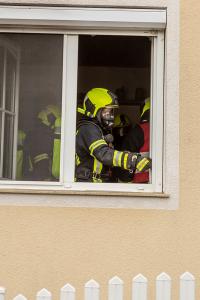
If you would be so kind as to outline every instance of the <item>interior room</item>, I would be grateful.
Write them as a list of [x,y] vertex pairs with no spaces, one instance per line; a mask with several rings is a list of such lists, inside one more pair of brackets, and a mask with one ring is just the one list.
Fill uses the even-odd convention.
[[107,88],[116,93],[118,97],[120,107],[117,113],[124,113],[128,115],[131,121],[138,122],[140,117],[140,107],[144,100],[150,96],[151,50],[151,41],[148,37],[136,36],[114,36],[92,35],[81,35],[79,38],[78,84],[78,105],[82,104],[86,92],[92,88],[97,87]]

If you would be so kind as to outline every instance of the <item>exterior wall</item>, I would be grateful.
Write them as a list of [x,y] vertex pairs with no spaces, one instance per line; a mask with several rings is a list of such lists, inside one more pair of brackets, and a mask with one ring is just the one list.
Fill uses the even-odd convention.
[[[114,275],[120,276],[125,281],[125,298],[130,300],[131,278],[139,273],[143,273],[150,280],[150,300],[154,297],[153,284],[154,278],[162,271],[169,273],[173,279],[173,298],[178,299],[178,276],[187,270],[193,273],[198,280],[200,276],[200,236],[199,232],[200,224],[200,201],[199,180],[197,175],[193,176],[191,172],[197,169],[200,147],[196,139],[196,134],[200,128],[198,124],[200,106],[199,102],[198,79],[200,79],[199,58],[200,42],[198,38],[198,15],[200,4],[197,0],[181,0],[180,7],[181,26],[180,55],[180,172],[180,190],[179,209],[175,211],[135,210],[77,208],[0,206],[0,284],[8,288],[7,298],[13,297],[20,292],[33,299],[40,288],[45,287],[53,292],[54,298],[58,296],[59,289],[68,281],[77,287],[79,299],[82,298],[83,284],[91,278],[96,279],[103,288],[101,294],[102,299],[106,298],[107,280]],[[42,1],[47,4],[93,4],[103,5],[106,1],[63,1]],[[30,200],[35,196],[5,195],[1,194],[0,199],[5,202],[14,199]],[[110,5],[141,5],[141,0],[125,1],[109,0]],[[172,7],[174,0],[164,1],[149,1],[144,2],[160,7],[168,5]],[[24,1],[5,1],[1,3],[25,3]],[[41,1],[27,1],[26,3],[38,3]],[[47,203],[50,196],[43,196]],[[200,281],[196,288],[199,295]],[[60,196],[63,200],[65,196]]]

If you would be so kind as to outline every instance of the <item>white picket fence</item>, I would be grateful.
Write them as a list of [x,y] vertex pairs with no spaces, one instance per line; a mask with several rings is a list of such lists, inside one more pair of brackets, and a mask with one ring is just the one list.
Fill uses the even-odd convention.
[[[180,276],[180,293],[179,300],[195,300],[195,278],[190,272],[186,272]],[[162,273],[156,277],[156,300],[171,300],[171,279],[169,275],[165,273]],[[132,300],[146,300],[148,299],[147,295],[148,279],[141,274],[138,274],[132,281]],[[108,287],[108,300],[123,300],[123,281],[119,277],[115,276],[109,280]],[[84,300],[100,300],[100,285],[96,281],[92,279],[85,284],[84,291]],[[68,283],[60,290],[60,300],[76,300],[76,291],[74,287]],[[52,295],[47,289],[43,289],[38,292],[36,296],[36,300],[52,300]],[[2,287],[0,289],[0,300],[5,300],[6,289]],[[13,300],[28,300],[24,295],[20,294],[13,298]]]

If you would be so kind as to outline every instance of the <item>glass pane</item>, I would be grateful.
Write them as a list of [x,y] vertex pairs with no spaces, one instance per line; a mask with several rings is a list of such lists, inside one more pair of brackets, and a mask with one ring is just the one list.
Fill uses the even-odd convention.
[[0,106],[2,109],[3,99],[3,80],[4,64],[4,51],[3,47],[0,47]]
[[0,179],[2,174],[1,173],[1,163],[2,165],[1,158],[1,150],[2,140],[1,142],[2,136],[2,113],[0,110]]
[[[149,129],[150,121],[149,114],[150,110],[148,99],[150,94],[151,42],[147,37],[115,36],[85,35],[79,37],[78,100],[79,113],[77,117],[78,122],[77,126],[78,130],[76,141],[76,181],[101,182],[110,182],[149,183],[149,172],[143,172],[139,173],[134,169],[134,164],[128,165],[126,160],[127,156],[123,151],[136,152],[146,156],[149,156]],[[108,89],[118,97],[119,107],[113,111],[108,107],[106,111],[104,107],[110,103],[112,98],[107,92]],[[85,127],[81,125],[90,120],[90,126]],[[103,132],[103,141],[101,133],[98,136],[97,125],[99,128],[99,132]],[[104,92],[99,89],[95,90],[92,88],[104,88]],[[125,170],[124,167],[131,168],[131,171]],[[98,158],[102,159],[100,165]],[[88,94],[86,92],[93,90]],[[86,93],[88,97],[85,98]]]
[[45,181],[58,181],[60,174],[60,164],[61,114],[62,92],[62,69],[63,35],[23,34],[13,34],[8,37],[16,43],[19,47],[20,51],[20,71],[19,102],[18,131],[18,140],[16,160],[16,180]]
[[5,119],[4,144],[3,151],[4,155],[3,168],[3,177],[11,179],[12,177],[13,156],[13,130],[14,120],[13,116],[6,114],[5,115]]
[[[7,48],[7,70],[5,88],[6,86],[6,107],[12,114],[6,114],[5,123],[3,147],[4,151],[3,156],[3,179],[13,178],[17,180],[56,181],[60,180],[60,158],[61,128],[62,79],[63,57],[63,35],[29,34],[9,34],[1,33],[0,36],[1,43]],[[16,173],[12,174],[13,167],[16,166]],[[19,62],[19,70],[15,69]],[[18,115],[14,112],[16,106]]]
[[6,109],[10,111],[14,111],[14,105],[15,93],[16,75],[16,60],[13,56],[8,50],[7,52],[7,58],[6,77],[6,90],[5,105]]
[[[5,123],[3,147],[3,179],[14,178],[17,180],[56,181],[60,180],[60,155],[61,133],[62,74],[63,62],[63,35],[29,34],[10,34],[0,33],[1,44],[7,49],[7,67],[5,87],[6,87],[6,107],[12,114],[6,114]],[[13,166],[16,165],[16,173],[12,175]],[[16,115],[13,107],[17,107],[18,115]],[[19,70],[15,69],[19,62]],[[2,56],[0,47],[0,57]],[[16,148],[16,153],[13,152]]]

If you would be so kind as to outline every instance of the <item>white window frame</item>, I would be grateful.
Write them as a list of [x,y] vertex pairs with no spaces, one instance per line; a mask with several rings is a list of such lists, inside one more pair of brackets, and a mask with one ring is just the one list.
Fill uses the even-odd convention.
[[[0,142],[1,151],[0,152],[1,153],[0,158],[0,179],[2,176],[3,170],[4,148],[5,121],[5,119],[6,115],[10,115],[12,117],[13,127],[13,135],[12,139],[13,139],[12,153],[13,159],[11,157],[12,161],[12,168],[11,173],[13,178],[16,171],[16,162],[17,140],[18,117],[19,83],[19,73],[20,55],[18,47],[12,44],[10,44],[8,40],[4,39],[3,38],[0,42],[0,46],[2,46],[4,50],[4,55],[3,78],[3,86],[2,103],[2,107],[0,107],[0,112],[2,113],[1,128],[1,133],[2,131]],[[11,109],[6,109],[6,87],[7,65],[7,61],[8,53],[10,53],[16,61],[16,67],[15,72],[14,85],[12,86],[13,90],[11,104]]]
[[[64,83],[63,98],[67,100],[62,102],[67,104],[64,110],[65,114],[63,125],[63,134],[68,137],[62,148],[61,157],[64,157],[64,161],[61,164],[67,172],[64,172],[63,182],[66,183],[64,187],[77,191],[121,191],[131,192],[135,191],[156,192],[162,192],[162,181],[163,159],[163,85],[164,63],[164,31],[159,31],[152,35],[152,32],[145,32],[145,35],[151,37],[152,41],[152,74],[151,78],[152,84],[151,92],[152,106],[151,139],[152,149],[151,153],[152,157],[152,183],[146,184],[107,183],[88,183],[74,182],[74,171],[73,173],[75,162],[75,142],[76,138],[75,134],[76,130],[76,121],[75,123],[77,112],[76,108],[77,94],[77,75],[78,63],[77,59],[78,55],[78,35],[71,34],[65,35],[64,42],[64,49],[67,49],[66,54],[63,71],[65,84]],[[107,35],[112,35],[113,31],[107,31]],[[67,151],[69,145],[71,145],[71,152]],[[95,31],[94,35],[98,35],[98,31]],[[131,35],[135,35],[134,30]],[[140,35],[139,31],[136,35]],[[144,35],[144,31],[140,34]],[[70,73],[70,77],[66,75]],[[68,155],[64,155],[64,153],[68,153]]]
[[[61,169],[60,182],[26,182],[14,181],[0,182],[1,188],[8,188],[11,186],[15,188],[34,189],[50,189],[54,190],[58,189],[63,190],[86,192],[100,192],[133,193],[137,192],[156,193],[160,193],[164,192],[163,172],[163,111],[163,101],[164,96],[163,92],[164,82],[164,42],[165,40],[164,31],[166,24],[166,9],[144,9],[78,8],[12,7],[0,7],[1,16],[0,25],[4,25],[0,30],[2,32],[51,33],[64,34],[63,76],[62,105],[62,134],[61,157]],[[152,153],[153,162],[152,179],[152,184],[126,184],[116,183],[114,184],[74,183],[74,173],[75,147],[77,82],[78,34],[90,34],[121,35],[129,35],[148,36],[153,38],[153,50],[154,62],[152,70],[152,75],[153,79],[151,100],[153,98],[153,121],[151,133],[153,146]],[[71,146],[71,151],[67,152],[69,143]],[[68,152],[68,156],[63,154]],[[5,26],[9,24],[9,28]]]

